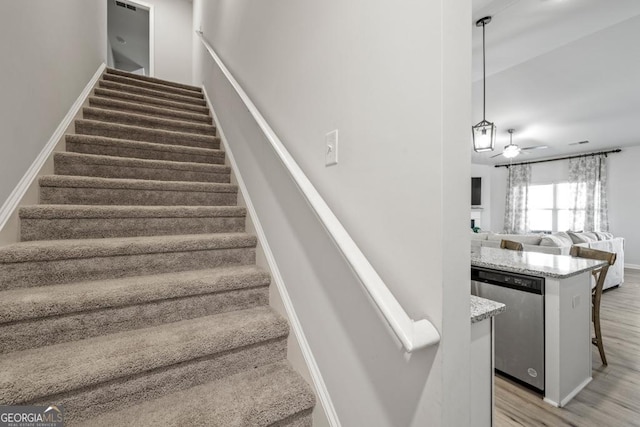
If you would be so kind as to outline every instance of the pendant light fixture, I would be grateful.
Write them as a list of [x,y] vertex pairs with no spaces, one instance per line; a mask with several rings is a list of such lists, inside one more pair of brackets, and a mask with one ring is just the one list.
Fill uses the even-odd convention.
[[483,120],[474,126],[472,128],[473,143],[474,149],[477,152],[493,151],[494,149],[496,134],[496,128],[495,124],[487,121],[485,116],[486,106],[486,76],[485,53],[485,25],[491,22],[491,17],[487,16],[476,21],[476,27],[482,27],[483,37],[482,42],[483,56]]

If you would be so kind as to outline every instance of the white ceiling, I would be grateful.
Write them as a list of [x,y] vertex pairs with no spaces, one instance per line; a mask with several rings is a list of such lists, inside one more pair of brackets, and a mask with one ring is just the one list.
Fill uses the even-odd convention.
[[[473,163],[494,164],[508,162],[504,157],[489,158],[499,153],[509,140],[507,129],[515,128],[513,142],[521,147],[546,145],[550,148],[520,155],[513,161],[524,161],[640,144],[640,134],[634,127],[640,116],[640,0],[473,0],[473,124],[482,120],[482,29],[475,26],[475,20],[491,14],[493,20],[486,27],[487,106],[486,119],[495,123],[498,129],[495,153],[472,153]],[[572,146],[567,144],[588,139],[590,144]]]

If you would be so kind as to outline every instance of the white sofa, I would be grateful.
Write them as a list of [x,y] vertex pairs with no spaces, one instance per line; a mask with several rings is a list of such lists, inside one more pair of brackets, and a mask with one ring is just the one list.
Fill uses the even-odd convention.
[[499,248],[501,239],[510,240],[522,243],[524,251],[529,251],[561,255],[569,255],[572,244],[616,253],[617,257],[615,264],[609,268],[604,285],[605,289],[624,284],[624,238],[615,238],[609,233],[593,233],[561,232],[549,234],[506,234],[487,232],[471,233],[471,248],[484,247],[490,247]]

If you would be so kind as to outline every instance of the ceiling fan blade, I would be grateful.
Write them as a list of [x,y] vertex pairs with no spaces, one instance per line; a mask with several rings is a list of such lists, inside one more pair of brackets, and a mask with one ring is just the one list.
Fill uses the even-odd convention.
[[536,146],[521,148],[521,151],[528,150],[546,149],[549,147],[545,145],[538,145],[540,146]]
[[589,143],[589,141],[587,140],[583,140],[585,141],[580,141],[568,144],[569,145],[571,146],[576,145],[580,145]]
[[500,154],[497,154],[493,156],[489,157],[491,158],[494,158],[502,155],[502,153],[498,153]]

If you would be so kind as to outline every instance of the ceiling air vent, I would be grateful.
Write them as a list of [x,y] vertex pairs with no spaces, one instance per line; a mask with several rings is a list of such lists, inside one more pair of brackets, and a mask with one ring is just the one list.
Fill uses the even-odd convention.
[[117,0],[115,0],[115,4],[120,7],[126,8],[133,11],[135,11],[138,9],[134,6]]

